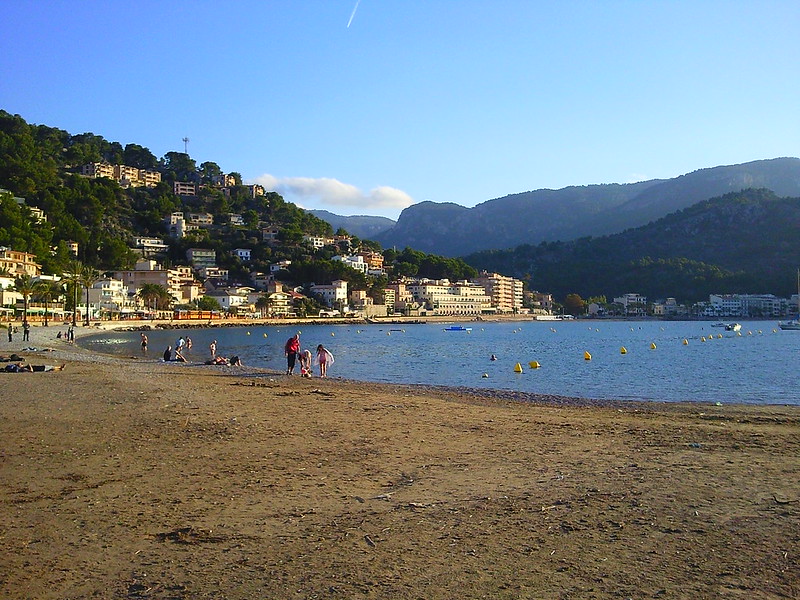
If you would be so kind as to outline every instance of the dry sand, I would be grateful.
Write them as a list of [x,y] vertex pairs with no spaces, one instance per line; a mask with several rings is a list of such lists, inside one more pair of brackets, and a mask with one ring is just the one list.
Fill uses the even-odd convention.
[[[247,369],[168,364],[94,356],[52,339],[56,329],[35,328],[31,343],[0,341],[0,354],[18,351],[35,363],[68,363],[64,372],[1,374],[0,597],[8,599],[139,598],[157,599],[346,598],[746,598],[800,598],[800,409],[793,407],[720,406],[696,404],[612,404],[503,401],[455,391],[257,374]],[[58,349],[48,353],[20,352],[30,345]]]

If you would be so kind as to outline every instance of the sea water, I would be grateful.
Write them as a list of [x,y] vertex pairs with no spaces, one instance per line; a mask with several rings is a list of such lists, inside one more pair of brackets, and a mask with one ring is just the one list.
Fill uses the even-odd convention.
[[[739,334],[711,326],[711,322],[613,321],[576,321],[548,322],[527,321],[462,323],[471,331],[447,331],[448,324],[310,325],[252,326],[149,331],[148,360],[159,361],[165,348],[182,335],[191,337],[194,346],[185,353],[191,364],[207,361],[211,340],[217,340],[217,353],[223,356],[239,355],[245,365],[285,372],[284,343],[298,331],[303,349],[315,350],[322,343],[336,357],[328,376],[367,381],[476,387],[602,399],[773,404],[800,404],[800,371],[798,367],[800,332],[780,331],[774,321],[743,322]],[[81,345],[100,352],[142,358],[139,332],[111,332],[80,340]],[[530,369],[531,361],[539,362],[540,368]],[[523,372],[514,372],[518,363]]]

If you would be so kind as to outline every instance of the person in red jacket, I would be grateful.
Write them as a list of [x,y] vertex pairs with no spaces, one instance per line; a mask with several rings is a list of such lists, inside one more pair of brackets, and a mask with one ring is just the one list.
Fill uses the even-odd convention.
[[294,369],[297,357],[300,350],[299,334],[296,334],[286,342],[285,349],[285,354],[287,358],[287,375],[293,374]]

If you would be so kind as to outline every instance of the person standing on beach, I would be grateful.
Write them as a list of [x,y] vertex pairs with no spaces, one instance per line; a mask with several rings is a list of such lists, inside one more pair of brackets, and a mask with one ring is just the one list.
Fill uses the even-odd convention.
[[141,335],[141,348],[143,352],[146,352],[148,343],[148,339],[145,333],[142,332],[140,335]]
[[317,348],[317,353],[314,360],[315,364],[319,365],[320,375],[323,378],[327,376],[327,369],[329,365],[333,364],[334,360],[333,354],[321,344]]
[[300,347],[299,334],[296,334],[286,342],[285,349],[285,354],[287,358],[287,375],[292,375],[293,373]]
[[23,341],[29,341],[30,331],[30,326],[27,320],[23,322]]
[[216,358],[217,342],[218,341],[214,340],[210,343],[209,348],[212,362]]
[[8,337],[8,341],[9,343],[13,342],[13,329],[11,324],[9,322],[8,326],[8,330],[7,333]]

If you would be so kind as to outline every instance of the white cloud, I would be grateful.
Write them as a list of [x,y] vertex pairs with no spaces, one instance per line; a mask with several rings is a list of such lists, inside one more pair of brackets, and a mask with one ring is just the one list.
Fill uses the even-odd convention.
[[353,185],[344,183],[336,179],[328,178],[288,177],[277,177],[267,174],[254,178],[253,182],[261,185],[270,191],[276,191],[287,199],[301,206],[318,208],[349,207],[356,209],[365,209],[372,212],[401,210],[413,204],[414,200],[406,193],[401,190],[386,186],[380,186],[366,192]]

